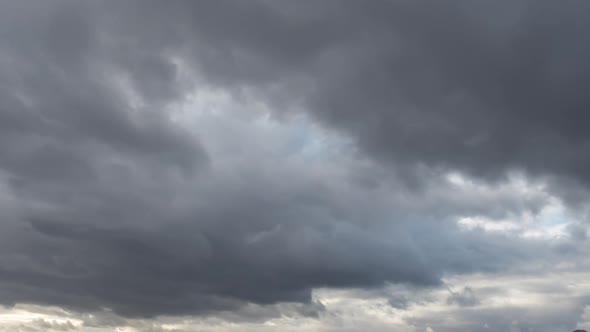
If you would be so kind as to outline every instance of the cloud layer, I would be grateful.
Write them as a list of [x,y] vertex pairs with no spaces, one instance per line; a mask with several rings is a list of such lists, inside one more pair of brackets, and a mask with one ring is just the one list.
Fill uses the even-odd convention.
[[[318,300],[315,290],[380,292],[403,284],[401,294],[370,296],[397,313],[436,303],[454,312],[464,325],[443,324],[436,329],[436,310],[376,326],[372,330],[390,327],[458,331],[486,324],[509,309],[489,305],[481,289],[465,283],[450,289],[449,280],[466,276],[549,276],[556,266],[576,275],[585,272],[586,264],[590,154],[586,86],[590,77],[586,2],[517,1],[502,5],[483,2],[385,1],[214,1],[83,3],[73,1],[1,3],[0,16],[0,304],[16,308],[23,305],[56,306],[78,315],[108,315],[148,326],[154,317],[193,315],[231,321],[257,321],[284,316],[313,321],[330,317],[330,296]],[[574,328],[581,319],[590,294],[583,288],[564,307],[546,309],[571,313],[545,326]],[[31,323],[38,329],[68,330],[78,328],[65,321],[46,321],[44,316]],[[541,330],[517,317],[490,329]],[[414,298],[423,291],[433,292],[433,298]],[[525,317],[530,312],[522,308],[511,315]]]

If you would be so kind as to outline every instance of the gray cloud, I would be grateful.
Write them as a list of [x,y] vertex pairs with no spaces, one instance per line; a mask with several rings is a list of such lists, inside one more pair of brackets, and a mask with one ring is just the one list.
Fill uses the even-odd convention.
[[[187,2],[126,2],[119,5],[65,1],[50,3],[3,3],[0,18],[0,218],[0,304],[11,305],[22,302],[64,306],[80,312],[110,309],[123,316],[176,315],[238,310],[249,303],[303,302],[309,306],[289,310],[316,317],[323,307],[312,301],[311,290],[318,287],[380,287],[389,282],[426,286],[439,285],[444,274],[479,272],[499,273],[540,257],[551,263],[583,252],[560,251],[537,240],[456,228],[455,219],[476,214],[498,219],[538,212],[549,200],[546,194],[523,194],[499,180],[510,169],[522,169],[525,174],[564,177],[587,186],[589,160],[585,108],[588,101],[582,89],[586,81],[585,4],[577,1],[555,7],[544,2],[521,2],[508,8],[469,1],[443,5],[432,2],[327,2],[217,1]],[[224,131],[222,125],[210,131],[249,151],[215,154],[208,150],[198,129],[175,118],[174,108],[198,88],[222,89],[239,105],[251,96],[272,109],[278,124],[289,125],[290,109],[301,108],[315,121],[355,140],[361,150],[340,160],[327,158],[320,169],[292,161],[288,152],[264,160],[249,142],[248,130]],[[478,189],[466,189],[446,182],[447,170],[474,175]],[[473,304],[465,290],[448,301],[462,305]],[[228,118],[237,116],[238,110],[225,110]],[[392,306],[405,307],[405,302],[393,301]]]
[[401,295],[402,296],[392,296],[388,301],[388,302],[393,308],[404,310],[408,308],[409,302],[409,301],[405,296]]
[[447,299],[447,304],[454,304],[466,307],[470,306],[474,306],[480,303],[473,290],[469,287],[465,287],[462,291],[458,292],[454,292],[449,289],[450,294],[451,293]]
[[[215,4],[204,2],[182,9],[193,18],[187,21],[187,29],[195,29],[195,62],[209,81],[225,86],[246,87],[260,91],[268,98],[301,103],[323,124],[344,130],[357,138],[361,146],[378,158],[412,166],[417,164],[462,170],[478,175],[499,177],[508,169],[522,169],[533,174],[571,177],[586,183],[588,163],[585,106],[588,102],[582,87],[587,79],[586,11],[590,9],[584,1],[573,1],[558,5],[547,1],[518,1],[508,6],[462,1],[444,4],[429,1],[411,2],[378,1],[367,4],[346,1],[336,2],[292,4],[257,2],[246,5],[223,1]],[[177,14],[177,8],[160,9],[170,15]],[[268,88],[272,86],[284,87],[286,91]]]

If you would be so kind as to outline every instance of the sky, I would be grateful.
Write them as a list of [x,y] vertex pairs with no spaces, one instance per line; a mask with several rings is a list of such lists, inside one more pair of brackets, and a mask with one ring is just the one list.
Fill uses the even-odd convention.
[[451,0],[328,0],[18,1],[0,0],[0,332],[82,331],[99,332],[367,331],[432,332],[551,332],[590,328],[590,94],[590,2],[583,0]]

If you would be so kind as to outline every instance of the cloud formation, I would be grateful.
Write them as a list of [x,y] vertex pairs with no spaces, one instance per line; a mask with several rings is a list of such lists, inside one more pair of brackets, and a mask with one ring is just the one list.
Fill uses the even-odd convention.
[[[468,275],[547,275],[553,266],[575,266],[578,273],[586,269],[588,198],[590,160],[586,84],[590,77],[586,2],[515,1],[508,5],[468,1],[445,3],[430,1],[212,1],[82,3],[73,1],[1,3],[0,18],[0,305],[29,304],[61,307],[79,315],[109,313],[121,320],[187,315],[251,322],[283,316],[317,319],[330,316],[329,306],[313,297],[315,289],[381,290],[396,284],[418,289],[448,289],[447,278]],[[432,300],[454,309],[466,325],[433,327],[437,315],[409,318],[389,323],[444,331],[481,325],[509,309],[486,306],[485,291],[466,284]],[[550,327],[574,327],[589,300],[581,293],[556,313],[573,312]],[[386,310],[409,311],[432,302],[405,294],[386,295]],[[31,328],[60,330],[79,328],[68,322],[53,322],[38,318]],[[537,325],[502,320],[496,328],[537,329]],[[512,316],[527,316],[529,309],[521,308]],[[87,319],[85,324],[110,325]]]

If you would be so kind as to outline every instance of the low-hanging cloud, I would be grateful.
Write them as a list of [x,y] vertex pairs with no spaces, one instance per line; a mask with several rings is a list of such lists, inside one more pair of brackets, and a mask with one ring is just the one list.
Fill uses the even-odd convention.
[[[537,261],[557,262],[584,252],[560,251],[564,243],[546,244],[536,239],[459,228],[455,220],[469,215],[500,219],[535,214],[557,199],[550,188],[528,187],[530,178],[553,177],[575,182],[587,190],[589,161],[585,84],[588,79],[586,3],[573,1],[558,5],[543,1],[518,1],[506,6],[463,1],[446,4],[432,2],[352,1],[296,2],[218,0],[190,2],[81,3],[72,1],[3,3],[0,15],[0,283],[0,304],[37,303],[87,312],[109,309],[122,316],[186,315],[238,310],[248,304],[308,303],[311,311],[297,307],[306,316],[316,316],[324,307],[311,299],[314,288],[377,288],[392,282],[424,287],[442,285],[444,275],[482,272],[499,273]],[[315,125],[354,142],[350,153],[315,156],[303,162],[297,158],[303,136],[316,136]],[[225,93],[231,104],[207,117],[188,98],[198,89]],[[257,128],[255,106],[270,109],[270,123],[286,129],[301,115],[306,123],[287,137]],[[449,304],[472,307],[479,303],[470,288],[450,295]],[[401,296],[390,303],[401,310],[410,304]],[[515,184],[510,171],[518,171],[525,184]],[[275,141],[285,142],[285,148],[264,150]]]

